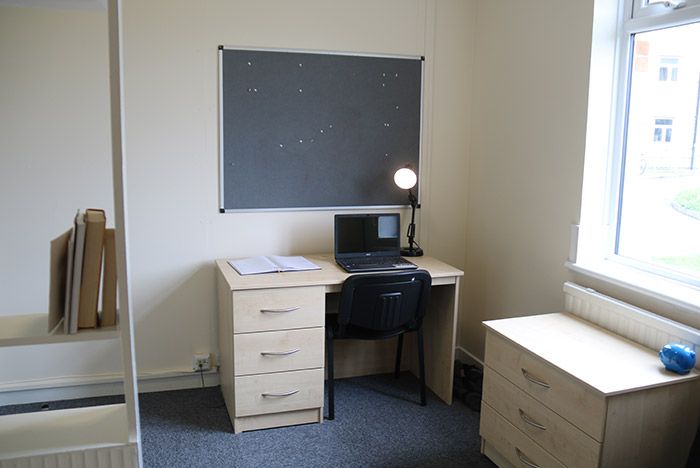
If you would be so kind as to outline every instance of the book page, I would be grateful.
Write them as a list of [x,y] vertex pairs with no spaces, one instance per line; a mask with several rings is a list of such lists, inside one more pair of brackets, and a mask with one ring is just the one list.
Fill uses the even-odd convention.
[[273,255],[269,257],[272,262],[278,265],[280,271],[287,271],[312,270],[321,269],[320,267],[302,256],[277,256]]
[[269,259],[263,256],[254,257],[243,259],[233,260],[227,261],[239,274],[244,275],[264,273],[275,272],[279,271],[278,266],[274,265]]

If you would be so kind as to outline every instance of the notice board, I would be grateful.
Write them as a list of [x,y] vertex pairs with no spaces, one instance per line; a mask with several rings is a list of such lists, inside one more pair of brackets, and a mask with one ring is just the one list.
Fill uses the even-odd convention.
[[409,163],[417,172],[420,168],[422,109],[423,58],[415,57],[228,48],[219,46],[220,122],[220,211],[299,209],[316,209],[405,206],[408,199],[406,191],[397,188],[393,182],[393,173]]

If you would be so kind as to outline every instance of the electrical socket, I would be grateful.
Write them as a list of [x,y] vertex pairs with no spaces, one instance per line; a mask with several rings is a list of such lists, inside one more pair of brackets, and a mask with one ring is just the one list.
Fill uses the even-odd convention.
[[195,371],[207,371],[211,369],[211,363],[209,354],[195,354],[193,360],[193,367]]

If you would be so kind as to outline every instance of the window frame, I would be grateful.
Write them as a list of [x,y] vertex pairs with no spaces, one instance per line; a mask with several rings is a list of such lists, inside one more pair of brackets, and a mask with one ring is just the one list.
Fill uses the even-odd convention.
[[[700,287],[675,274],[667,274],[653,266],[641,269],[641,262],[630,261],[625,257],[614,255],[618,229],[617,223],[624,165],[626,118],[629,107],[629,91],[628,86],[633,64],[632,48],[634,35],[646,31],[700,22],[700,0],[687,0],[681,8],[666,7],[662,4],[642,5],[645,0],[621,0],[613,5],[607,0],[595,0],[595,9],[592,47],[588,118],[580,223],[572,226],[571,253],[567,266],[573,271],[671,304],[680,309],[700,314]],[[608,108],[595,101],[607,97]]]
[[662,1],[658,0],[653,3],[649,3],[650,0],[633,0],[628,3],[632,4],[629,10],[630,17],[637,18],[651,17],[655,16],[660,17],[666,16],[671,11],[677,11],[700,4],[700,0],[682,0]]

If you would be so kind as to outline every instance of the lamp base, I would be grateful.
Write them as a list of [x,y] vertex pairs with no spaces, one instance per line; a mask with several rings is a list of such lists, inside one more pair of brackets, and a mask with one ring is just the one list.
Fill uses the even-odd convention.
[[414,257],[423,256],[423,250],[420,248],[411,248],[405,247],[407,248],[402,248],[400,252],[401,256],[408,257]]

